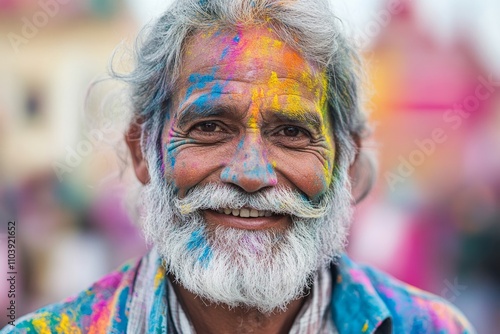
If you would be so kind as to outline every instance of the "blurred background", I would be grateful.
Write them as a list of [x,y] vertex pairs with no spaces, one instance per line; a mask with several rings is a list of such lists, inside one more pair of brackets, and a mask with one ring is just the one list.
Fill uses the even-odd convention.
[[[348,253],[354,260],[374,265],[411,284],[439,295],[457,305],[475,325],[479,333],[495,333],[500,324],[500,38],[500,2],[493,0],[332,0],[344,27],[363,51],[367,67],[367,104],[374,127],[374,141],[368,147],[379,156],[379,174],[374,190],[358,207],[350,238]],[[135,224],[137,218],[128,213],[136,201],[126,195],[134,184],[124,153],[114,145],[122,136],[126,117],[120,89],[109,83],[98,84],[87,97],[90,83],[105,76],[113,50],[121,43],[131,45],[142,26],[159,15],[171,1],[149,0],[0,0],[0,272],[7,273],[7,221],[16,220],[17,317],[78,292],[131,257],[141,256],[147,249]],[[7,308],[7,282],[0,278],[0,310]],[[0,328],[9,321],[1,312]],[[118,58],[126,68],[127,58]]]

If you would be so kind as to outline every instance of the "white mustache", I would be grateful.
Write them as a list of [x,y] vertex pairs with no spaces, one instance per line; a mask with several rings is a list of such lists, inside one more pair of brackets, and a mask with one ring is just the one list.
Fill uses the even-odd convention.
[[217,210],[227,208],[236,209],[240,209],[244,207],[265,211],[271,211],[276,214],[286,214],[302,218],[320,218],[327,214],[331,197],[329,190],[322,198],[318,204],[314,204],[298,192],[282,187],[275,187],[263,190],[256,193],[248,193],[239,190],[235,187],[223,184],[210,184],[203,186],[198,186],[191,189],[183,199],[175,198],[175,205],[181,214],[190,214],[200,210]]

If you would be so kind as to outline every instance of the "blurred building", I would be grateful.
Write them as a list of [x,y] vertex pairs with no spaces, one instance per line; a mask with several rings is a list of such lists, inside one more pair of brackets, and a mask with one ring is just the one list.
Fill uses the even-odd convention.
[[[478,50],[469,32],[444,36],[438,24],[427,21],[423,25],[420,11],[425,2],[405,1],[396,13],[388,15],[390,2],[376,11],[371,24],[379,24],[380,32],[372,41],[365,55],[373,92],[368,108],[372,111],[371,118],[376,125],[374,138],[378,144],[379,168],[379,181],[369,199],[359,207],[351,238],[350,254],[359,261],[374,264],[404,281],[440,295],[461,306],[482,333],[493,333],[499,324],[500,303],[491,301],[499,298],[498,260],[485,260],[495,253],[493,249],[500,241],[500,194],[498,186],[500,179],[500,73]],[[473,289],[487,283],[488,292]],[[487,310],[478,307],[488,304]]]
[[[374,191],[358,208],[348,251],[356,260],[378,266],[405,281],[440,295],[459,305],[481,333],[492,333],[500,324],[500,265],[499,261],[500,229],[500,45],[497,35],[499,30],[500,2],[488,0],[394,0],[332,0],[345,26],[364,49],[370,83],[366,88],[372,93],[367,106],[375,125],[373,150],[379,157],[379,176]],[[112,85],[98,84],[87,97],[89,85],[105,73],[113,51],[122,40],[131,45],[140,26],[159,14],[171,1],[157,0],[42,0],[38,2],[23,0],[0,0],[0,91],[0,218],[2,223],[10,219],[18,220],[19,300],[19,315],[77,292],[128,258],[140,255],[146,248],[127,212],[133,204],[123,204],[129,182],[123,176],[123,156],[113,146],[121,138],[126,107]],[[127,68],[128,59],[118,52],[117,64]],[[1,295],[0,308],[7,302]]]

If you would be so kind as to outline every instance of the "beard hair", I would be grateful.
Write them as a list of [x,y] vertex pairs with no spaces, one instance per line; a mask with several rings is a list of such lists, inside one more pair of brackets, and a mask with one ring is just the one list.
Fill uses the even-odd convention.
[[[311,286],[314,275],[337,258],[344,250],[352,213],[350,184],[346,168],[337,167],[335,178],[328,190],[317,203],[311,202],[298,192],[283,188],[273,187],[249,195],[235,186],[224,184],[211,184],[193,187],[183,199],[178,198],[174,187],[158,170],[151,174],[151,181],[144,188],[144,223],[142,227],[146,240],[152,243],[163,260],[165,268],[186,289],[210,303],[223,304],[232,307],[254,308],[264,314],[285,310],[290,302],[304,296]],[[239,208],[243,206],[290,215],[292,223],[286,230],[244,230],[220,225],[215,228],[208,228],[201,211],[206,209]]]

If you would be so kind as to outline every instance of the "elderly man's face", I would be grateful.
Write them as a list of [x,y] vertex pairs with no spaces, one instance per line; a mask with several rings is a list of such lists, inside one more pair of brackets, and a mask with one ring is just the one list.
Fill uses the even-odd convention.
[[[215,183],[233,184],[250,194],[268,187],[282,186],[299,191],[314,200],[326,192],[331,181],[335,153],[332,127],[327,113],[326,90],[326,76],[308,62],[297,52],[275,37],[266,27],[230,33],[214,31],[195,35],[187,46],[182,61],[183,66],[172,101],[172,111],[163,132],[165,173],[172,179],[181,198],[194,186]],[[247,208],[237,212],[204,210],[203,215],[208,225],[216,226],[220,224],[231,227],[247,229],[285,228],[291,223],[290,218],[284,215],[276,215]]]

